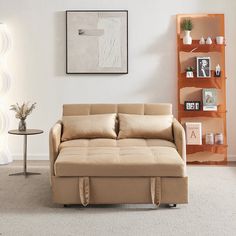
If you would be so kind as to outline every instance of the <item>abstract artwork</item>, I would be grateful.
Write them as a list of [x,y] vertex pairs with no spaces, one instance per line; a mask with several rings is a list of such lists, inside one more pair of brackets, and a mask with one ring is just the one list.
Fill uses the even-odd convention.
[[89,10],[85,11],[75,10],[67,11],[66,12],[66,74],[128,74],[128,10]]

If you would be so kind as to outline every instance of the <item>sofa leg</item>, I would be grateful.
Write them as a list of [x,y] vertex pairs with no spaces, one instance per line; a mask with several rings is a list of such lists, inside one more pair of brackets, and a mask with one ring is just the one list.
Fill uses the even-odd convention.
[[170,208],[174,208],[177,207],[177,204],[168,204]]
[[68,208],[70,206],[67,204],[62,205],[65,207],[63,208]]

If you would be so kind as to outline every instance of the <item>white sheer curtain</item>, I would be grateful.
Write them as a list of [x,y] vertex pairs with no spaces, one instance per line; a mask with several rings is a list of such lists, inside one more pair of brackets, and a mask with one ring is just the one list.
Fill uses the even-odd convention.
[[0,164],[6,164],[12,161],[12,158],[10,152],[8,148],[8,138],[7,131],[9,126],[9,122],[8,109],[4,99],[8,92],[10,88],[11,77],[7,69],[7,65],[6,61],[7,53],[10,50],[11,46],[11,40],[10,35],[7,28],[5,24],[1,23],[0,24]]

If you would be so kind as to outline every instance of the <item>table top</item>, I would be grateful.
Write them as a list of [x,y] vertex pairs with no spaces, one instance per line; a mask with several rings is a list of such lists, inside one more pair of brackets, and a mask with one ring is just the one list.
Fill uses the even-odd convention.
[[20,135],[34,135],[43,133],[45,131],[38,129],[26,129],[26,131],[20,131],[16,129],[14,130],[9,130],[8,132],[9,134]]

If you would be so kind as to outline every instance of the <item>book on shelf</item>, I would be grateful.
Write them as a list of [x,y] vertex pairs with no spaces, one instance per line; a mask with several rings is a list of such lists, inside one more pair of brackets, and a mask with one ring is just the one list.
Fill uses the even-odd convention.
[[203,111],[217,111],[217,89],[213,88],[207,88],[205,89],[202,90],[203,108]]
[[185,125],[186,135],[186,139],[187,145],[202,145],[202,124],[199,122],[186,122]]

